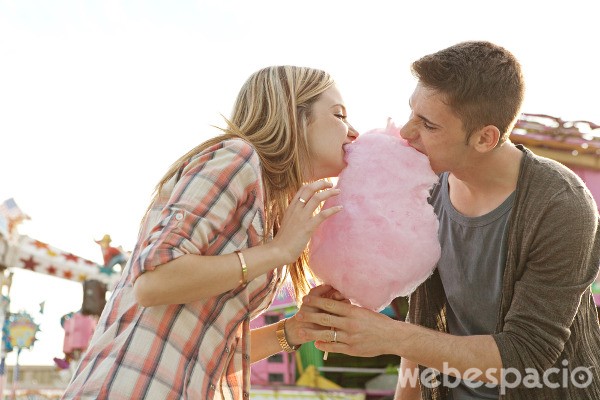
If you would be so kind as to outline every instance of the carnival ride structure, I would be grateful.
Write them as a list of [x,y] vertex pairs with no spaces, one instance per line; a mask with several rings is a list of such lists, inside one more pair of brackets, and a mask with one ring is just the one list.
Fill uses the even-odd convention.
[[[127,260],[128,254],[121,249],[110,246],[110,236],[106,235],[97,242],[101,247],[105,264],[101,265],[18,232],[18,226],[24,221],[30,219],[18,206],[13,199],[7,199],[0,207],[0,289],[2,290],[0,308],[0,324],[3,328],[2,347],[0,354],[0,363],[4,364],[7,353],[16,348],[19,354],[23,348],[31,348],[36,339],[34,334],[40,329],[27,312],[9,313],[11,288],[14,269],[23,269],[81,283],[83,288],[83,302],[80,310],[69,313],[61,318],[60,322],[65,332],[63,345],[64,359],[54,358],[56,365],[62,369],[72,368],[82,352],[86,349],[96,324],[96,319],[100,314],[106,302],[106,292],[113,289],[120,276],[120,270]],[[0,396],[4,386],[4,368],[0,368]],[[13,375],[13,391],[18,379],[18,372]],[[19,365],[17,354],[16,372]]]

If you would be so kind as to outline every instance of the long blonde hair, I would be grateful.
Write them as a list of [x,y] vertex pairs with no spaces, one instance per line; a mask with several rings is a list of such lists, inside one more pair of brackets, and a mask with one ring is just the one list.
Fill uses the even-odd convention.
[[[242,87],[236,99],[230,120],[226,120],[227,128],[220,128],[224,133],[200,144],[181,157],[173,164],[156,186],[153,203],[163,187],[189,159],[211,146],[228,139],[240,138],[250,143],[255,149],[261,161],[262,175],[265,199],[265,232],[277,233],[284,212],[295,194],[310,177],[304,176],[304,171],[311,169],[307,137],[307,127],[310,122],[312,107],[322,93],[335,83],[329,74],[317,69],[293,66],[271,66],[260,70],[251,75]],[[306,249],[293,264],[287,266],[287,271],[294,287],[294,293],[298,301],[310,288],[310,279],[314,277],[308,265],[308,253]]]

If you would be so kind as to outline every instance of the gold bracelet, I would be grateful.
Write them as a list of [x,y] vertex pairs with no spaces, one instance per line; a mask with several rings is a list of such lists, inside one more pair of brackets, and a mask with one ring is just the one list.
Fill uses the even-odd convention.
[[248,276],[247,266],[243,255],[241,251],[237,250],[239,251],[235,251],[240,261],[242,274],[241,284],[245,286],[248,282]]
[[291,346],[286,338],[285,331],[285,324],[288,319],[283,319],[277,322],[276,331],[276,336],[279,343],[281,347],[284,351],[289,353],[297,350],[302,346],[300,345]]

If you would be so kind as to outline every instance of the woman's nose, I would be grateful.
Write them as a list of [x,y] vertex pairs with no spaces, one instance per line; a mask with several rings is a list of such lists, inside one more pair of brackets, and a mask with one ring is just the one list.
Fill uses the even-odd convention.
[[351,125],[348,122],[348,135],[353,141],[357,139],[359,135],[358,131]]

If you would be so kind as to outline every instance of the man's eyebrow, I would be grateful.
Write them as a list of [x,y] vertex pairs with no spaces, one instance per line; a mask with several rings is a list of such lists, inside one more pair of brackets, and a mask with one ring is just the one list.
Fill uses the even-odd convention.
[[[422,115],[420,114],[415,114],[416,116],[427,123],[427,124],[432,125],[437,127],[441,127],[442,126],[431,121]],[[408,102],[409,106],[411,109],[412,110],[411,100],[409,97]]]
[[422,115],[420,114],[416,114],[416,116],[427,123],[427,124],[432,125],[437,127],[441,127],[442,126],[431,121]]

